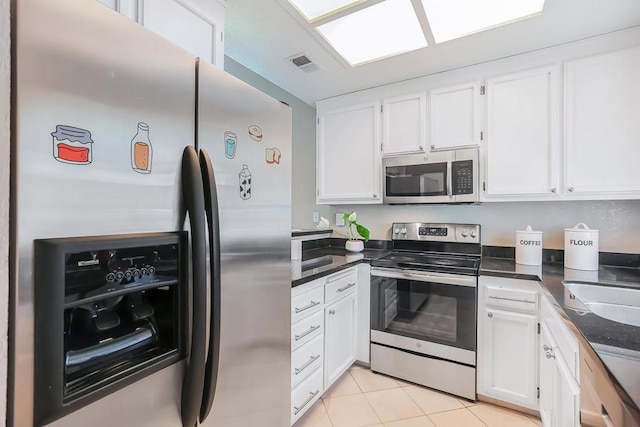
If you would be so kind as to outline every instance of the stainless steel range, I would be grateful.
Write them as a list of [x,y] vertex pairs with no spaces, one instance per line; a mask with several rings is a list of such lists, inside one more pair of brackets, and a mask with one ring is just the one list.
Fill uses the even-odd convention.
[[476,399],[476,336],[477,280],[481,252],[480,237],[480,225],[465,224],[394,223],[392,231],[393,249],[390,254],[371,262],[371,370],[420,384],[472,400]]

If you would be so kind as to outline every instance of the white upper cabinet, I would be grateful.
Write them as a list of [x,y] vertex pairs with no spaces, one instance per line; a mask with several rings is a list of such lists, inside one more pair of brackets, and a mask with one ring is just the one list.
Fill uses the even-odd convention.
[[537,199],[554,198],[559,190],[559,107],[558,68],[553,66],[487,79],[487,141],[485,149],[486,160],[485,169],[486,191],[483,195],[489,199],[500,199],[507,200],[532,198]]
[[566,63],[565,74],[566,99],[565,103],[566,121],[565,174],[566,192],[572,195],[607,194],[620,197],[640,196],[640,169],[637,164],[640,157],[640,48],[634,48],[603,55],[588,57]]
[[224,58],[223,37],[224,27],[225,7],[221,4],[214,0],[207,2],[205,10],[196,7],[186,0],[139,0],[140,4],[139,23],[200,58],[223,69]]
[[317,204],[340,204],[381,203],[380,182],[380,102],[371,102],[334,110],[326,110],[318,102],[317,157]]
[[419,93],[411,95],[385,99],[383,102],[383,127],[384,131],[382,145],[383,154],[387,155],[424,152],[426,144],[426,93]]
[[431,150],[439,150],[463,147],[478,146],[481,140],[480,127],[480,84],[477,80],[467,83],[433,90],[429,91],[429,146]]

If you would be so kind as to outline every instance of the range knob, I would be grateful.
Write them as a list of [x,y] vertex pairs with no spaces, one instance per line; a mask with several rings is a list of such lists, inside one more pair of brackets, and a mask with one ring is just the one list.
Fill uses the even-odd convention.
[[466,238],[467,236],[468,238],[469,234],[468,229],[467,231],[466,229],[461,232],[462,237]]
[[404,236],[405,235],[407,234],[407,230],[406,228],[402,228],[401,232]]
[[476,238],[478,235],[476,231],[475,230],[471,232],[470,235],[472,238]]
[[396,234],[400,233],[400,229],[397,227],[396,227],[393,229],[393,233]]

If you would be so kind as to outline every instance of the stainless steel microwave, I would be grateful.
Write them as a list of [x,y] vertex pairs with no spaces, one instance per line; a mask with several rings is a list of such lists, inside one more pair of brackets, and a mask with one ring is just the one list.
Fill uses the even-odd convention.
[[474,203],[479,201],[479,174],[478,169],[479,149],[461,149],[455,150],[383,158],[384,193],[383,202],[387,204],[462,203]]

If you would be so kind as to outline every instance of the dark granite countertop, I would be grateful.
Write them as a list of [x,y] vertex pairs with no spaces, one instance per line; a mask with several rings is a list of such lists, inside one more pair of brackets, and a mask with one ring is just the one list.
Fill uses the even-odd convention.
[[321,236],[321,238],[328,237],[333,233],[333,229],[322,230],[316,229],[297,229],[292,231],[291,235],[293,236],[291,237],[298,237],[316,235]]
[[[606,319],[590,312],[587,307],[580,303],[563,284],[564,280],[587,282],[608,286],[634,288],[640,289],[640,268],[601,265],[598,271],[584,271],[565,269],[562,262],[545,261],[542,266],[535,267],[516,264],[514,259],[483,256],[480,269],[480,275],[484,275],[540,281],[544,291],[551,299],[560,315],[566,320],[568,319],[600,358],[624,400],[635,406],[635,410],[640,412],[640,327],[628,325]],[[622,265],[629,265],[625,261]]]
[[354,253],[346,251],[343,246],[328,246],[303,250],[302,256],[302,260],[296,260],[292,261],[292,288],[324,276],[346,269],[363,262],[369,262],[388,253],[389,249],[371,248],[365,248],[361,253]]

